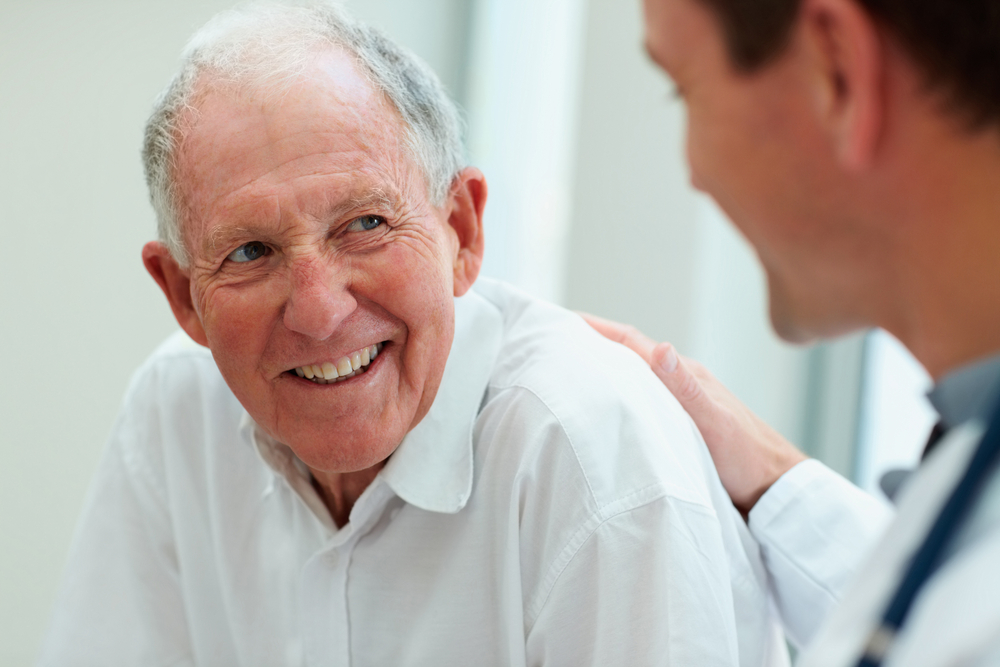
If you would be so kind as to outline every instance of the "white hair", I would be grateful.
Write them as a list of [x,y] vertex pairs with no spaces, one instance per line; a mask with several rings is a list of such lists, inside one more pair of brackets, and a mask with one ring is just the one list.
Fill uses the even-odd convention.
[[317,54],[337,46],[353,57],[360,70],[399,113],[407,130],[406,145],[424,173],[431,203],[442,205],[455,176],[465,165],[460,114],[433,71],[413,54],[396,44],[379,31],[350,17],[341,7],[324,0],[300,3],[257,2],[218,14],[193,36],[183,51],[179,71],[157,99],[146,126],[142,157],[151,201],[156,215],[159,237],[182,267],[190,262],[181,231],[184,205],[175,181],[177,153],[186,133],[185,111],[193,108],[206,83],[244,87],[254,90],[279,90],[302,78]]

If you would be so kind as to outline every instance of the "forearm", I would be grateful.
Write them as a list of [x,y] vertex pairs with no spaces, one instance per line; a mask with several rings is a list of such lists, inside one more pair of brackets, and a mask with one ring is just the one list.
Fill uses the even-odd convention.
[[807,460],[789,470],[761,497],[749,514],[749,527],[758,543],[772,582],[773,593],[789,638],[798,646],[807,644],[829,611],[839,600],[848,581],[882,534],[894,514],[889,505],[866,493],[815,460]]

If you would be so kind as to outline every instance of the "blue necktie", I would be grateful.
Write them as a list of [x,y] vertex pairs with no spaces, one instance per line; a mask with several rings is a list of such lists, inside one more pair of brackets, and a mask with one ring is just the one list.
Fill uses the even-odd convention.
[[907,617],[913,602],[923,585],[933,574],[940,564],[943,551],[959,526],[977,499],[984,482],[992,471],[1000,453],[1000,403],[993,414],[985,434],[977,448],[965,473],[939,514],[923,543],[916,552],[878,627],[871,635],[858,667],[879,667],[883,659]]

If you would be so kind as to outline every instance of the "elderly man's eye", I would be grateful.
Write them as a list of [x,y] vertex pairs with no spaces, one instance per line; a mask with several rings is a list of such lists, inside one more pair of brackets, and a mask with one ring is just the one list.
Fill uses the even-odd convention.
[[226,259],[239,263],[250,262],[260,258],[267,254],[267,247],[261,242],[254,241],[240,246],[228,255]]
[[356,232],[372,230],[385,223],[385,219],[380,216],[369,215],[367,216],[362,216],[352,221],[347,227],[347,231]]

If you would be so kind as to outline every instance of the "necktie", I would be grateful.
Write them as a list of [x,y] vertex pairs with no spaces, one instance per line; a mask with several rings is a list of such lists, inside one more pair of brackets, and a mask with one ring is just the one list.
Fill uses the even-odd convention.
[[[994,411],[985,434],[974,454],[966,471],[939,514],[924,541],[916,552],[879,625],[870,637],[863,656],[857,667],[879,667],[906,619],[913,602],[923,585],[936,570],[940,563],[941,554],[977,498],[984,481],[992,470],[1000,454],[1000,403]],[[929,442],[928,449],[934,446]]]
[[936,447],[946,433],[948,429],[944,426],[943,421],[939,420],[934,426],[930,434],[927,442],[921,456],[921,461],[925,460],[928,456]]

